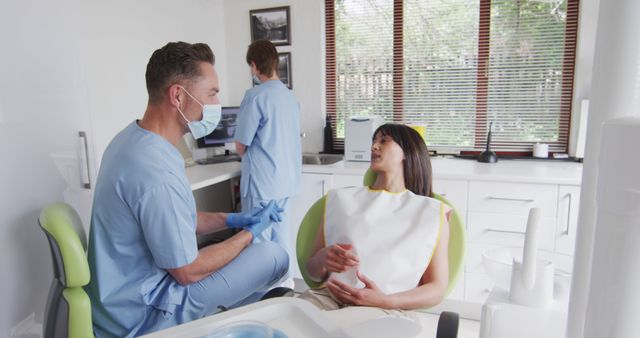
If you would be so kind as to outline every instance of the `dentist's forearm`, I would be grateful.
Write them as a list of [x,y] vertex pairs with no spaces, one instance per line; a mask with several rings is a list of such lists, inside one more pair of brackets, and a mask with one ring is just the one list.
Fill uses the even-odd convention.
[[182,285],[187,285],[202,280],[226,265],[234,259],[250,244],[253,237],[251,233],[244,229],[230,238],[220,243],[207,246],[199,250],[196,259],[189,264],[175,269],[169,269],[168,271],[177,282]]
[[216,231],[223,230],[227,228],[226,222],[227,214],[225,213],[198,212],[197,212],[197,219],[196,234],[201,235],[211,233]]

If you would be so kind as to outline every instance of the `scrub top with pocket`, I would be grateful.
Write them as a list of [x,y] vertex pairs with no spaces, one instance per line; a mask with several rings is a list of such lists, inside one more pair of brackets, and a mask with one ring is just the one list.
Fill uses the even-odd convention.
[[289,222],[289,207],[288,198],[297,194],[301,175],[302,161],[300,134],[300,111],[298,102],[292,92],[278,79],[267,81],[248,90],[241,104],[234,139],[247,147],[242,159],[241,182],[241,196],[242,210],[246,211],[259,206],[264,202],[274,200],[283,210],[281,222],[274,222],[271,227],[260,234],[253,242],[273,241],[286,250],[289,257],[289,272],[295,269],[295,256],[291,244],[292,240]]
[[293,196],[297,193],[301,174],[300,110],[299,105],[292,92],[279,80],[269,80],[247,91],[241,104],[234,139],[247,147],[242,159],[241,194],[242,198],[265,200],[276,200]]
[[[158,317],[163,318],[162,326],[170,326],[192,318],[181,318],[189,315],[189,289],[178,284],[166,270],[187,265],[197,257],[196,220],[196,206],[190,186],[185,176],[184,161],[178,150],[165,139],[138,126],[137,122],[133,122],[115,137],[105,151],[96,185],[90,231],[88,256],[91,274],[91,280],[87,290],[92,302],[94,329],[97,337],[133,337],[159,328]],[[181,309],[179,316],[173,316],[179,305]]]

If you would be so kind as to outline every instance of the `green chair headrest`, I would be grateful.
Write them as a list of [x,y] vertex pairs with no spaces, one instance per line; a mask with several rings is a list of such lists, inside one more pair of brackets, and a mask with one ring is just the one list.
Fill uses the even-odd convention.
[[88,263],[85,251],[86,245],[86,239],[83,227],[79,217],[75,210],[70,206],[64,203],[54,203],[44,209],[41,213],[39,219],[40,225],[57,247],[60,253],[62,260],[62,265],[64,280],[61,281],[65,287],[74,287],[87,285],[90,279],[90,275]]

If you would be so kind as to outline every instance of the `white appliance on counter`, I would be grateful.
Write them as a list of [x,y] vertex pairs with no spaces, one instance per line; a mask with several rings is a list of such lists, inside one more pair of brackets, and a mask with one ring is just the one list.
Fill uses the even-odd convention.
[[348,117],[345,123],[345,160],[350,161],[370,161],[372,138],[374,132],[383,122],[381,118],[376,116],[372,117],[360,117],[354,116],[352,117]]

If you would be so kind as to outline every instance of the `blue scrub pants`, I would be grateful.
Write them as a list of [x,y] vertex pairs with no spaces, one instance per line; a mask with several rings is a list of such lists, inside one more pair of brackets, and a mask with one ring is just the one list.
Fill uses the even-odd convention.
[[265,294],[269,287],[282,278],[288,269],[288,254],[279,246],[270,242],[250,244],[231,262],[211,275],[195,283],[188,285],[189,291],[187,299],[181,300],[180,304],[162,309],[156,308],[150,309],[143,326],[144,330],[138,334],[148,333],[171,327],[198,319],[219,312],[221,306],[228,308],[234,308],[258,301]]
[[[280,222],[272,222],[272,226],[261,233],[261,235],[253,239],[254,243],[266,242],[270,241],[278,244],[286,251],[289,257],[289,271],[294,271],[295,264],[297,264],[297,259],[292,247],[290,246],[292,242],[289,222],[290,214],[290,204],[287,198],[275,200],[277,206],[285,210],[281,213],[282,221]],[[249,196],[241,198],[242,212],[253,209],[252,208],[261,206],[261,202],[267,203],[271,200],[256,199]],[[288,272],[283,280],[290,277],[290,273]]]

